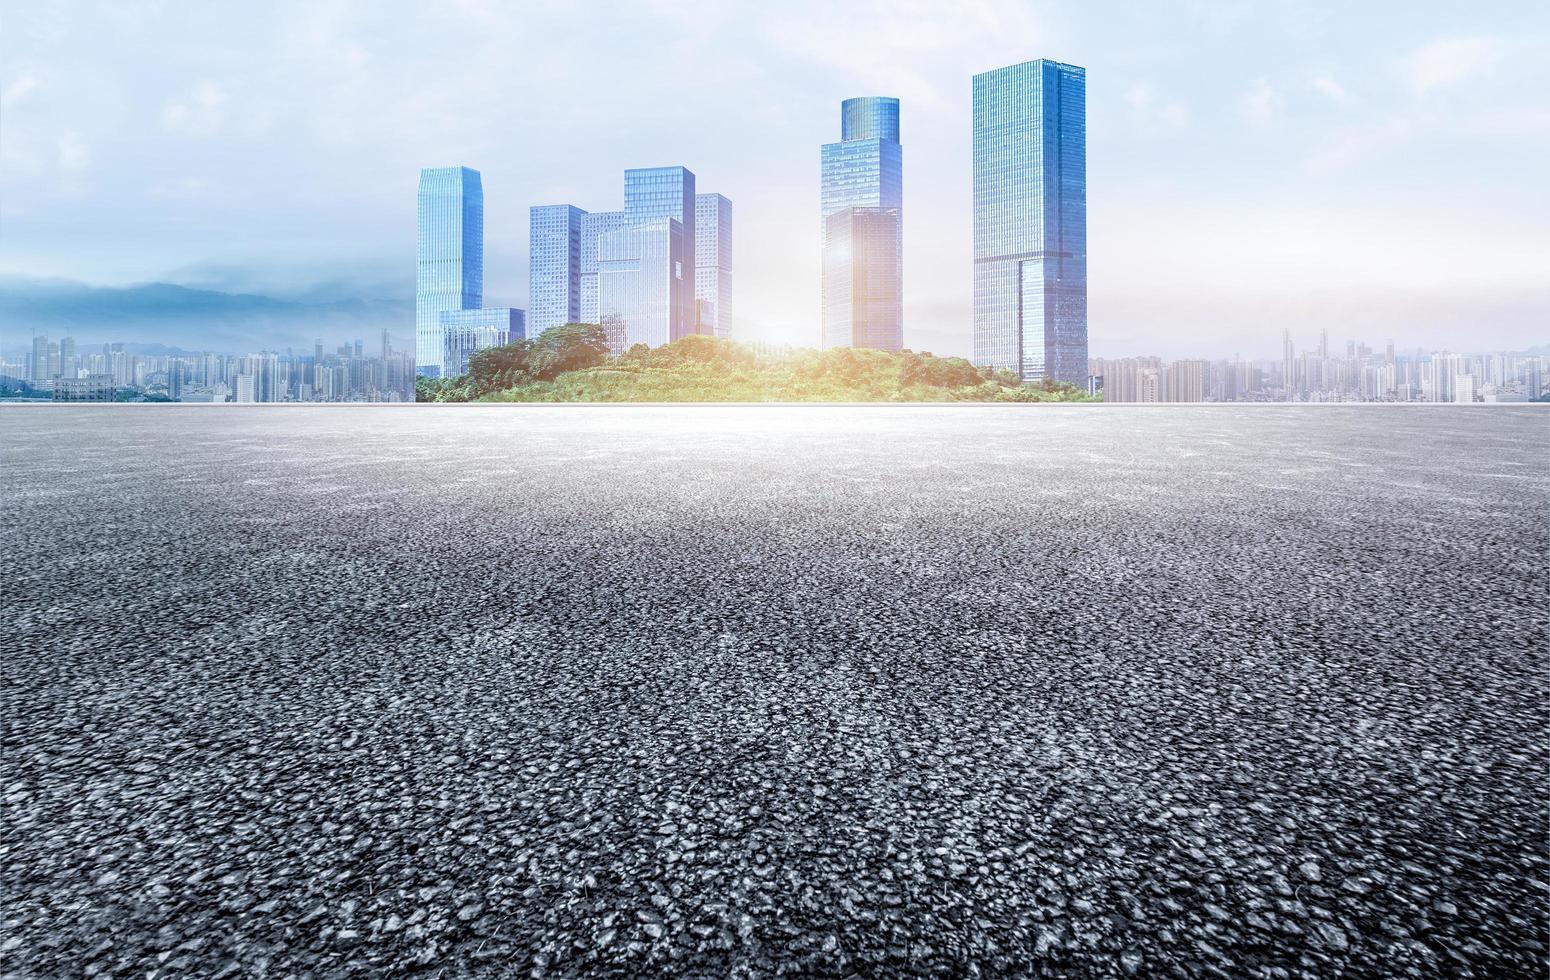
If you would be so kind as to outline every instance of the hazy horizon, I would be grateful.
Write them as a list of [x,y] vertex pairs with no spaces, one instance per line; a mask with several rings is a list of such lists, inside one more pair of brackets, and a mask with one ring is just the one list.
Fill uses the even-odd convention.
[[[432,11],[413,6],[284,4],[263,12],[141,4],[16,4],[0,44],[0,274],[110,286],[163,282],[273,300],[272,317],[233,321],[331,339],[311,308],[337,309],[346,323],[383,325],[407,343],[413,322],[391,319],[414,291],[414,190],[420,166],[463,164],[482,171],[486,198],[486,305],[527,307],[527,208],[538,203],[618,208],[624,168],[681,163],[733,202],[739,337],[806,345],[818,342],[818,146],[838,138],[840,100],[870,94],[900,97],[905,191],[905,345],[946,355],[970,353],[969,85],[973,72],[1045,56],[1088,68],[1090,339],[1093,356],[1277,357],[1283,327],[1303,347],[1327,327],[1332,341],[1484,349],[1532,348],[1550,337],[1550,206],[1538,171],[1550,141],[1550,17],[1533,4],[1503,4],[1490,15],[1441,4],[1415,5],[1402,19],[1325,4],[1193,3],[1177,14],[1117,7],[861,5],[770,11],[742,3],[711,11],[676,2],[620,6],[600,15],[467,2]],[[14,349],[31,324],[13,301],[0,341]],[[6,288],[35,303],[44,291],[11,277]],[[142,326],[122,340],[166,341]],[[153,304],[125,323],[156,323]]]

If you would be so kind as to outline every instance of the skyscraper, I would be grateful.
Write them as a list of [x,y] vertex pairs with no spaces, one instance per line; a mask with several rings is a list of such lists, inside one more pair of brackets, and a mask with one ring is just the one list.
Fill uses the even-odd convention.
[[572,322],[581,322],[581,276],[580,253],[583,222],[586,212],[572,205],[533,206],[530,210],[530,277],[529,324],[535,336],[550,328]]
[[715,193],[701,193],[695,197],[695,298],[697,303],[699,332],[728,338],[732,332],[732,202],[723,196]]
[[[821,152],[821,233],[824,251],[822,267],[822,339],[824,346],[876,346],[897,351],[902,345],[902,150],[899,140],[899,101],[891,97],[850,98],[841,103],[841,142],[823,145]],[[833,216],[848,209],[861,209],[864,213],[834,224]],[[866,301],[861,308],[854,305],[857,284],[865,284]],[[892,227],[893,255],[888,257],[886,236]],[[831,230],[844,233],[844,241],[831,244]],[[866,269],[855,265],[866,260],[874,264]]]
[[902,347],[900,297],[900,208],[847,207],[828,216],[823,257],[823,347],[853,346],[898,351]]
[[673,219],[681,223],[684,248],[682,261],[672,269],[676,279],[688,287],[677,291],[670,341],[697,332],[695,295],[696,181],[694,173],[681,166],[627,169],[624,175],[625,217],[630,224],[639,224],[661,218]]
[[[543,295],[560,296],[559,284],[576,281],[576,313],[565,318],[604,325],[616,351],[637,343],[659,345],[696,332],[709,333],[729,327],[731,270],[731,202],[717,194],[696,195],[696,176],[684,166],[626,169],[623,211],[589,212],[565,204],[532,208],[532,262],[533,304]],[[553,324],[557,301],[545,320],[529,319],[529,336]],[[705,244],[699,247],[697,213],[709,207]],[[706,279],[698,276],[697,248],[711,259]],[[715,318],[701,318],[701,289]],[[575,222],[576,242],[573,250],[568,241],[570,222]],[[564,249],[558,245],[562,227],[567,237]]]
[[637,344],[656,347],[684,337],[682,317],[687,296],[692,302],[693,284],[684,277],[683,268],[690,251],[682,222],[670,217],[659,217],[629,224],[598,238],[599,316],[612,352],[617,355]]
[[441,312],[480,308],[483,297],[483,197],[480,173],[467,167],[422,168],[418,190],[417,238],[416,362],[418,374],[441,377],[444,346],[439,317]]
[[623,211],[584,213],[581,221],[580,260],[580,323],[600,323],[598,304],[598,242],[603,235],[621,228],[628,224]]
[[1085,69],[1042,59],[978,74],[973,77],[974,317],[974,363],[1017,372],[1025,382],[1055,381],[1083,385],[1087,374],[1087,320],[1085,142]]

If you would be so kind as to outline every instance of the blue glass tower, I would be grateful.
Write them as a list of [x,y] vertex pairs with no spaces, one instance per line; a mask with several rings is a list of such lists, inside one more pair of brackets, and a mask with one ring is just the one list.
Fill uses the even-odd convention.
[[625,170],[625,218],[631,224],[639,224],[661,218],[674,219],[682,225],[682,237],[686,246],[681,263],[674,271],[689,288],[678,291],[670,341],[698,331],[694,291],[695,277],[696,205],[695,174],[682,166],[665,167],[630,169]]
[[579,254],[580,308],[580,323],[600,323],[599,307],[598,244],[602,236],[626,226],[626,217],[622,211],[584,213],[581,222],[581,237]]
[[653,348],[683,337],[681,317],[686,304],[693,305],[694,283],[684,277],[684,263],[692,253],[683,224],[672,217],[659,217],[633,222],[617,230],[601,235],[598,241],[599,318],[613,354],[619,354],[640,343]]
[[[821,232],[824,249],[822,280],[822,338],[824,346],[879,346],[897,351],[902,344],[902,148],[899,142],[899,101],[888,97],[850,98],[841,103],[841,142],[823,145],[821,153]],[[861,269],[846,264],[874,259],[887,244],[877,238],[892,228],[894,256]],[[867,283],[867,294],[878,300],[857,308],[851,304],[856,283]],[[855,219],[831,223],[833,215],[848,209],[862,209]],[[831,249],[830,229],[844,231],[844,241]],[[870,213],[879,210],[891,212],[891,217]],[[866,248],[852,247],[864,241]]]
[[1087,377],[1087,286],[1085,156],[1085,69],[1042,59],[974,75],[973,81],[974,363],[1017,372],[1025,383],[1053,381],[1083,385]]
[[444,346],[439,316],[443,311],[479,308],[483,298],[483,201],[480,173],[467,167],[423,168],[419,179],[417,223],[416,363],[420,375],[441,376]]
[[581,274],[580,257],[582,221],[587,212],[570,204],[530,207],[530,260],[528,321],[535,336],[552,327],[580,321]]

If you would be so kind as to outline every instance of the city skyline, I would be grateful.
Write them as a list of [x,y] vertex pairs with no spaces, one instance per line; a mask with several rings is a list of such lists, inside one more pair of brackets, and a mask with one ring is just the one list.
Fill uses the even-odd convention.
[[[122,6],[104,15],[128,42],[111,51],[54,41],[79,13],[17,11],[0,45],[5,122],[0,271],[108,285],[161,280],[261,297],[394,298],[413,296],[404,261],[405,175],[427,162],[467,162],[512,196],[487,212],[487,303],[519,307],[527,300],[526,206],[537,199],[605,207],[608,176],[640,159],[692,160],[703,182],[739,202],[739,312],[755,340],[810,343],[820,314],[810,147],[832,138],[833,102],[859,91],[899,96],[910,112],[912,180],[905,205],[908,343],[945,354],[969,354],[971,229],[965,220],[971,74],[1043,55],[1089,68],[1089,99],[1092,270],[1089,301],[1094,354],[1274,351],[1277,331],[1312,321],[1442,345],[1472,333],[1488,348],[1543,342],[1547,212],[1529,166],[1546,144],[1545,13],[1528,5],[1499,7],[1487,21],[1439,5],[1418,5],[1402,23],[1321,3],[1279,12],[1205,4],[1178,14],[1145,11],[1124,18],[1035,6],[1009,13],[971,7],[949,18],[884,10],[813,12],[809,35],[750,7],[703,14],[621,11],[616,21],[584,32],[559,12],[451,11],[433,23],[412,13],[374,18],[345,8],[302,16],[289,34],[212,11],[174,20],[150,7]],[[523,98],[534,73],[506,59],[517,30],[573,39],[544,54],[545,81],[564,95],[515,114],[498,107]],[[727,48],[739,50],[723,85],[697,88],[645,60],[650,42],[622,48],[624,36],[643,42],[672,36],[694,63],[723,65]],[[629,87],[581,73],[581,45],[617,54]],[[26,282],[4,287],[26,295],[42,329],[64,320],[53,296]],[[879,42],[861,57],[818,42],[865,24]],[[246,41],[216,61],[193,58],[216,24]],[[451,32],[470,42],[454,63],[415,40]],[[309,331],[281,325],[258,342],[280,343]],[[164,55],[151,72],[126,50]],[[265,74],[284,62],[296,82]],[[322,94],[289,110],[298,90]],[[415,77],[439,78],[428,90],[409,86]],[[119,92],[110,108],[95,93]]]

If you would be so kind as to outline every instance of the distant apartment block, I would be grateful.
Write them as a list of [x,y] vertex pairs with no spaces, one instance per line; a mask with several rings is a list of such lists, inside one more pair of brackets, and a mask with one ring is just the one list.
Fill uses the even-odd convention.
[[60,378],[55,381],[52,397],[55,402],[112,402],[115,398],[116,388],[111,375],[101,374],[93,374],[80,377]]
[[723,337],[732,336],[733,286],[732,222],[732,202],[719,193],[702,193],[695,196],[695,278],[694,287],[697,310],[698,332]]
[[1083,385],[1088,377],[1085,124],[1085,69],[1052,61],[1036,60],[973,76],[974,362],[1015,372],[1027,383],[1050,381]]

